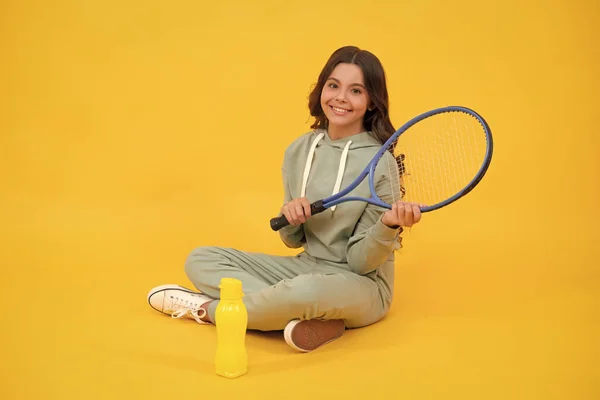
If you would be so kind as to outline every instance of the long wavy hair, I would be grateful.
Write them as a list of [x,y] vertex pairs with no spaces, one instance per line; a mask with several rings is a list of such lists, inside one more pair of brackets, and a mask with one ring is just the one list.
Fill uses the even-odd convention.
[[[394,134],[395,130],[389,115],[389,99],[385,71],[379,59],[372,53],[354,46],[344,46],[333,52],[320,73],[318,80],[308,98],[310,115],[316,119],[310,128],[315,129],[327,129],[328,121],[321,105],[320,97],[326,82],[337,65],[341,63],[356,64],[362,70],[365,86],[372,103],[365,113],[363,124],[366,130],[371,131],[379,139],[382,144]],[[404,155],[402,154],[396,157],[400,176],[405,174],[404,162]],[[405,189],[401,185],[401,195],[405,195]],[[389,149],[392,154],[394,149]]]

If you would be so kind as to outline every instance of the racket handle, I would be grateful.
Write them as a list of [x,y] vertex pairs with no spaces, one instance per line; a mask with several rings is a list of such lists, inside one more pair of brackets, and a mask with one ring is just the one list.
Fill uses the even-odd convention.
[[[277,231],[284,227],[290,225],[285,215],[270,219],[271,228],[275,231]],[[319,213],[325,211],[325,208],[322,200],[318,200],[310,205],[311,211],[311,216]]]

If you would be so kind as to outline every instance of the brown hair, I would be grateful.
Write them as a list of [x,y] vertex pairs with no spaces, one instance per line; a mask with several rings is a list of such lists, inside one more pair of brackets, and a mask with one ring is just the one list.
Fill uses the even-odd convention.
[[[309,96],[309,108],[311,116],[315,117],[315,122],[311,125],[311,129],[327,129],[328,122],[320,102],[321,93],[327,80],[337,65],[341,63],[355,64],[360,67],[363,73],[365,86],[372,103],[372,109],[366,111],[363,123],[366,130],[373,132],[383,145],[396,131],[389,117],[389,100],[385,72],[380,60],[372,53],[354,46],[344,46],[333,52],[323,68],[314,87]],[[400,176],[405,175],[404,154],[399,154],[396,158]],[[403,198],[405,194],[405,188],[401,185],[400,190]],[[389,151],[393,154],[393,147]]]
[[321,93],[326,82],[337,65],[341,63],[355,64],[361,68],[364,78],[365,86],[372,103],[372,110],[367,110],[364,117],[364,126],[368,131],[372,131],[383,144],[395,131],[389,116],[389,101],[385,73],[382,65],[378,58],[370,52],[354,46],[346,46],[338,49],[332,54],[322,70],[315,86],[309,96],[309,108],[311,116],[315,117],[315,122],[311,125],[311,129],[326,129],[328,123],[320,102]]

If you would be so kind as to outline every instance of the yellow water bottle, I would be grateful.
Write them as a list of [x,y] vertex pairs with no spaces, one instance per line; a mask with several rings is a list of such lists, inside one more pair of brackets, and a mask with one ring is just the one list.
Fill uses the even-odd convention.
[[222,278],[219,286],[220,290],[220,300],[215,312],[215,322],[217,334],[217,348],[215,358],[216,374],[229,378],[235,378],[247,373],[248,367],[248,360],[245,342],[248,316],[246,307],[242,300],[243,294],[241,281],[233,278]]

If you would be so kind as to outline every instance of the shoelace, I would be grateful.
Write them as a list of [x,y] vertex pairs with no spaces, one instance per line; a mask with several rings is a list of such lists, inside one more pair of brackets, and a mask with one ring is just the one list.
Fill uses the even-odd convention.
[[201,319],[206,316],[206,310],[202,309],[197,303],[190,303],[189,301],[182,299],[178,297],[171,296],[172,302],[172,318],[182,318],[188,314],[192,316],[198,323],[207,323]]

